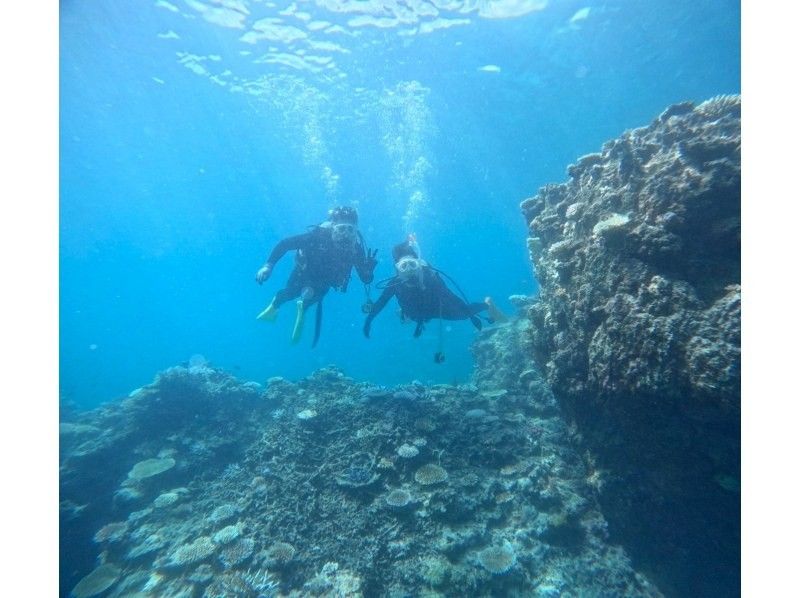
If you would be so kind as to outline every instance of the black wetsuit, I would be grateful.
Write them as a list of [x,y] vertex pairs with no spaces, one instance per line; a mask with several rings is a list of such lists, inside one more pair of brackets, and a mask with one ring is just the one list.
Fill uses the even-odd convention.
[[417,338],[422,332],[426,322],[434,318],[449,320],[459,320],[469,318],[476,328],[481,329],[481,320],[475,315],[488,308],[487,304],[481,302],[467,303],[451,291],[436,270],[426,264],[422,269],[421,285],[419,278],[415,277],[407,281],[403,281],[396,276],[390,280],[368,315],[364,325],[364,334],[368,337],[372,321],[394,295],[400,304],[402,317],[417,322],[414,335]]
[[311,295],[304,298],[304,306],[307,307],[321,301],[330,288],[345,292],[349,283],[352,267],[356,268],[359,278],[366,284],[372,283],[375,260],[368,258],[362,240],[355,243],[337,243],[332,239],[331,228],[316,226],[308,232],[287,238],[279,242],[268,257],[267,264],[273,267],[289,250],[297,250],[294,268],[285,287],[276,294],[274,304],[276,308],[287,301],[299,297],[305,289],[310,289]]

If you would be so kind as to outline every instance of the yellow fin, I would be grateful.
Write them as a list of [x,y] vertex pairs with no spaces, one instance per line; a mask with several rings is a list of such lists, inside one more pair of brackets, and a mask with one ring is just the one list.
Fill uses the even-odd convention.
[[277,317],[278,313],[278,309],[274,305],[274,300],[270,305],[257,315],[257,319],[267,321],[273,322]]
[[302,334],[302,330],[304,322],[304,306],[302,300],[297,300],[297,314],[291,340],[293,344],[299,342]]

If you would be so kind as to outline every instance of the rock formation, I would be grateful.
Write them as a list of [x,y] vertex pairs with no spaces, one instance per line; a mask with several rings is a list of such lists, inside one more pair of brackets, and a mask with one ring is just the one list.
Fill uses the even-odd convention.
[[629,131],[569,167],[567,183],[547,186],[521,204],[530,232],[528,247],[541,290],[540,298],[526,311],[531,324],[525,346],[568,414],[611,475],[601,499],[612,530],[656,576],[663,589],[683,595],[734,595],[738,588],[739,556],[740,284],[740,97],[722,95],[695,106],[689,102],[672,106],[647,127]]

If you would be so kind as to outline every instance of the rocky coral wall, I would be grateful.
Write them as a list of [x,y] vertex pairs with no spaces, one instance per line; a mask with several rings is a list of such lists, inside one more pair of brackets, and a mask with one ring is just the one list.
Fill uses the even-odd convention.
[[542,295],[526,312],[531,325],[526,347],[565,409],[610,474],[601,499],[612,530],[653,573],[664,591],[693,596],[738,592],[739,567],[740,276],[740,97],[723,95],[695,106],[689,102],[672,106],[647,127],[629,131],[569,167],[567,183],[547,186],[521,204],[530,232],[528,246]]

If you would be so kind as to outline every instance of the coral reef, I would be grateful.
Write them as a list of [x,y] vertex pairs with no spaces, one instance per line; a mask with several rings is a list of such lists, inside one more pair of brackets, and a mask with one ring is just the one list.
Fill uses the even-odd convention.
[[[569,182],[547,186],[520,204],[530,231],[528,245],[542,294],[526,310],[530,326],[516,345],[540,367],[563,408],[594,453],[598,467],[614,472],[603,484],[601,501],[614,538],[622,540],[661,582],[678,595],[738,594],[739,558],[739,495],[714,480],[738,476],[740,400],[740,97],[723,95],[696,106],[688,102],[669,107],[649,126],[627,132],[568,168]],[[713,562],[716,574],[701,570]]]
[[331,365],[296,383],[276,376],[263,385],[240,381],[199,358],[159,373],[153,383],[88,413],[63,408],[60,435],[61,593],[77,596],[241,597],[580,596],[636,597],[737,595],[739,590],[740,245],[740,98],[724,95],[696,106],[686,103],[670,107],[648,127],[630,131],[570,167],[568,183],[547,186],[521,206],[530,230],[528,246],[542,290],[539,297],[511,297],[520,315],[481,331],[472,349],[476,364],[472,384],[425,386],[417,382],[390,388],[353,380]]
[[[62,500],[87,506],[64,521],[62,565],[68,589],[97,564],[65,560],[73,553],[88,553],[118,573],[105,591],[111,596],[365,596],[388,597],[435,595],[578,595],[661,596],[659,590],[632,566],[625,552],[607,541],[606,522],[595,499],[586,466],[546,387],[524,376],[526,387],[481,392],[475,385],[400,386],[364,400],[371,387],[329,366],[296,383],[274,378],[261,391],[205,367],[199,382],[189,370],[170,370],[130,398],[76,416],[75,425],[87,426],[79,441],[64,447],[62,455]],[[154,455],[175,460],[173,468],[146,479],[138,497],[120,501],[117,492],[134,464]],[[137,430],[137,422],[156,420],[147,410],[164,411],[163,397],[171,397],[171,418],[153,430]],[[118,531],[127,526],[115,541],[97,545],[92,538],[105,524]],[[112,465],[97,473],[85,446],[92,446]],[[415,448],[419,455],[409,458],[397,453],[402,446]],[[310,421],[295,417],[308,408],[317,413]],[[74,484],[77,479],[92,480],[90,489]]]

